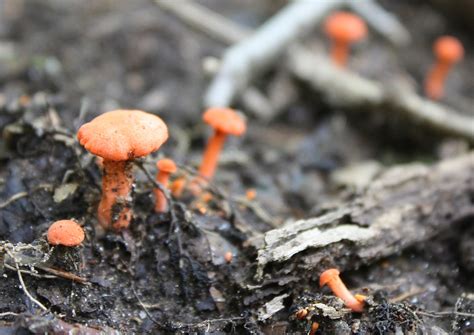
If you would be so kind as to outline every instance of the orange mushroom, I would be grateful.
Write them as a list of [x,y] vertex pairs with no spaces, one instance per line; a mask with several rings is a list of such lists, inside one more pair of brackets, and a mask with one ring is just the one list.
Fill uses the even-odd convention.
[[324,24],[325,33],[332,39],[331,54],[332,60],[339,66],[343,67],[346,65],[349,52],[350,44],[358,41],[364,38],[367,34],[367,27],[363,20],[357,16],[348,12],[339,11],[334,13],[327,18]]
[[[170,175],[177,171],[177,167],[173,160],[164,158],[158,161],[156,165],[158,170],[156,177],[156,181],[164,187],[167,188]],[[154,191],[155,195],[155,212],[165,212],[167,209],[167,202],[166,198],[161,190],[156,188]]]
[[199,169],[199,174],[207,179],[211,179],[214,175],[218,160],[219,155],[226,139],[227,135],[241,136],[246,130],[246,122],[241,118],[237,112],[229,108],[210,108],[203,114],[203,120],[215,129],[214,134],[209,140]]
[[233,259],[233,253],[231,251],[227,251],[224,255],[224,259],[226,262],[227,263],[231,263]]
[[355,312],[362,312],[364,307],[364,302],[357,299],[353,296],[347,288],[342,281],[339,276],[340,272],[336,269],[332,268],[325,271],[320,275],[320,287],[326,286],[327,284],[334,294],[335,295],[344,301],[345,305],[351,309]]
[[184,177],[179,177],[173,181],[170,187],[171,192],[172,194],[175,198],[179,198],[183,192],[185,188],[186,184],[186,178]]
[[74,247],[80,245],[84,239],[85,235],[83,230],[79,224],[72,220],[60,220],[53,223],[49,228],[47,234],[47,239],[49,244],[56,245],[61,245],[70,247]]
[[132,171],[132,159],[141,157],[159,149],[168,137],[168,129],[164,122],[155,115],[136,110],[115,110],[101,115],[81,126],[77,135],[80,142],[89,152],[103,158],[102,197],[98,207],[98,221],[105,228],[123,229],[128,227],[132,218],[131,199],[131,193],[133,180]]
[[446,77],[453,65],[461,60],[464,54],[464,49],[462,43],[457,38],[449,36],[442,36],[435,41],[433,48],[433,50],[437,59],[436,63],[431,68],[425,81],[425,94],[432,99],[437,100],[443,96],[444,92],[444,84]]

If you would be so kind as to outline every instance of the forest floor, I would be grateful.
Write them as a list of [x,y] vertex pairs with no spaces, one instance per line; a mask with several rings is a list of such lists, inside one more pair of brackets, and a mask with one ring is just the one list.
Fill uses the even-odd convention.
[[[216,57],[220,57],[227,46],[191,28],[150,1],[6,1],[0,28],[0,221],[0,260],[14,254],[22,262],[0,264],[0,334],[14,334],[20,329],[35,333],[60,333],[73,329],[84,332],[126,333],[187,332],[269,333],[308,332],[316,321],[322,333],[383,334],[401,332],[474,333],[474,229],[471,216],[423,242],[411,246],[395,254],[342,273],[347,286],[368,296],[369,309],[362,313],[349,313],[327,289],[319,289],[318,273],[311,274],[313,280],[301,281],[286,278],[272,278],[279,286],[259,289],[255,277],[258,247],[251,241],[271,230],[300,219],[312,218],[357,198],[375,177],[392,165],[416,162],[428,164],[468,152],[469,144],[459,139],[435,136],[394,117],[335,109],[307,86],[276,66],[262,75],[256,86],[264,92],[277,83],[291,92],[291,101],[273,119],[264,121],[247,114],[248,130],[242,138],[229,138],[207,201],[189,194],[175,200],[172,213],[153,214],[153,186],[145,171],[154,176],[157,157],[171,157],[182,166],[176,177],[193,174],[190,168],[198,165],[210,130],[202,121],[202,98],[210,79],[204,68]],[[118,234],[97,229],[96,208],[100,195],[101,173],[93,157],[80,146],[76,138],[77,128],[101,113],[118,108],[135,108],[158,114],[169,126],[170,139],[159,151],[139,161],[135,170],[134,218],[130,228]],[[454,69],[447,82],[445,103],[466,115],[474,116],[474,44],[468,32],[423,1],[381,1],[411,32],[413,40],[409,48],[397,51],[375,33],[354,49],[349,68],[363,76],[383,82],[394,76],[402,78],[421,95],[423,78],[432,61],[431,43],[438,35],[453,34],[465,42],[465,59]],[[229,1],[205,0],[203,4],[242,25],[255,29],[284,6],[284,1]],[[83,226],[87,237],[82,246],[73,250],[48,245],[44,236],[52,221],[73,218]],[[328,43],[318,27],[304,42],[323,53]],[[318,310],[317,302],[331,309],[300,320],[294,316],[300,309]],[[275,297],[283,307],[267,318],[262,311]],[[234,256],[230,263],[223,256],[230,250]]]

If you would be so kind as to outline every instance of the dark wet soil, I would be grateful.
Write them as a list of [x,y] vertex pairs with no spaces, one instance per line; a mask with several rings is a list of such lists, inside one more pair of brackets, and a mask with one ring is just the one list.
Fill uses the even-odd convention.
[[[229,139],[208,201],[187,194],[174,202],[172,214],[153,214],[153,185],[140,166],[154,176],[156,158],[167,155],[183,165],[176,177],[188,174],[199,162],[209,129],[200,121],[203,94],[209,79],[203,69],[204,58],[221,56],[226,46],[191,28],[161,10],[152,1],[18,1],[5,1],[0,26],[0,130],[0,256],[11,251],[15,243],[31,244],[18,254],[25,268],[23,288],[15,269],[0,266],[0,334],[60,332],[81,323],[86,334],[98,329],[108,333],[160,333],[187,332],[264,333],[307,332],[318,321],[320,333],[388,334],[397,331],[473,333],[474,292],[474,231],[470,222],[464,222],[430,241],[342,276],[347,285],[369,296],[369,309],[361,315],[346,313],[332,319],[313,305],[320,302],[341,310],[340,302],[325,289],[321,290],[317,282],[307,287],[282,286],[274,290],[250,290],[246,285],[252,283],[256,252],[247,242],[250,238],[280,225],[287,220],[309,217],[354,196],[353,184],[336,176],[345,167],[374,161],[386,166],[401,162],[438,160],[448,147],[457,152],[467,147],[458,141],[434,138],[405,126],[402,120],[365,119],[356,110],[349,113],[333,110],[301,83],[293,82],[298,92],[288,108],[268,123],[248,116],[249,129],[245,137]],[[103,112],[117,108],[138,108],[160,115],[170,128],[170,139],[159,152],[139,161],[135,169],[134,219],[129,230],[116,234],[99,230],[94,212],[100,196],[100,171],[94,159],[77,142],[74,135],[80,125]],[[420,93],[424,76],[432,61],[431,44],[436,36],[447,33],[460,37],[466,47],[466,59],[455,68],[448,81],[445,103],[472,116],[474,63],[472,34],[424,1],[382,1],[409,29],[414,39],[409,49],[396,51],[375,34],[355,50],[350,67],[365,76],[388,82],[392,76],[402,77]],[[208,0],[201,2],[243,25],[256,27],[281,8],[282,2],[262,1],[223,2]],[[70,249],[47,246],[44,233],[54,220],[74,218],[85,228],[87,238],[81,247]],[[265,322],[258,320],[259,310],[265,302],[287,292],[282,304],[286,307]],[[58,277],[29,265],[58,269],[83,279]],[[263,89],[282,69],[273,68],[257,86]],[[317,30],[307,41],[326,47],[327,43]],[[303,321],[295,317],[296,311],[313,308]],[[49,310],[45,313],[26,295],[25,290]],[[230,251],[234,256],[229,264],[223,256]],[[256,199],[245,195],[256,190]],[[455,310],[460,313],[436,313]]]

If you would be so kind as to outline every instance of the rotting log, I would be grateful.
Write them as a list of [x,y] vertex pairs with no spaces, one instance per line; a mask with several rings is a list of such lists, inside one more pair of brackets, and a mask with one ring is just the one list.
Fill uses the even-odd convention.
[[395,254],[411,246],[428,240],[448,229],[455,223],[474,217],[474,151],[458,157],[442,161],[432,166],[420,164],[412,164],[396,166],[389,169],[376,180],[359,196],[342,208],[336,209],[319,217],[297,221],[267,232],[255,245],[260,245],[258,253],[256,279],[261,280],[298,274],[301,278],[317,277],[322,270],[334,266],[342,270],[354,269],[362,265],[371,263],[381,258]]

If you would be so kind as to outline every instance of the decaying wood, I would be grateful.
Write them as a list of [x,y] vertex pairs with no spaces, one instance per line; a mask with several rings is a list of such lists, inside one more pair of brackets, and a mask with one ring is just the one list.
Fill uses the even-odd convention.
[[334,266],[342,270],[353,269],[376,260],[396,253],[408,247],[427,240],[451,227],[454,223],[474,217],[474,152],[459,157],[441,162],[431,167],[420,164],[411,164],[390,168],[361,195],[346,206],[316,218],[301,220],[267,232],[259,243],[257,279],[274,278],[296,273],[303,278],[317,277],[321,270]]
[[289,58],[288,64],[294,75],[310,84],[314,89],[322,93],[331,105],[338,107],[350,108],[365,107],[385,107],[373,110],[400,113],[421,124],[434,129],[445,134],[458,136],[474,143],[474,118],[466,115],[461,114],[446,106],[418,96],[415,92],[390,88],[386,88],[378,82],[364,78],[356,74],[334,66],[330,60],[321,55],[317,55],[301,47],[295,47]]

